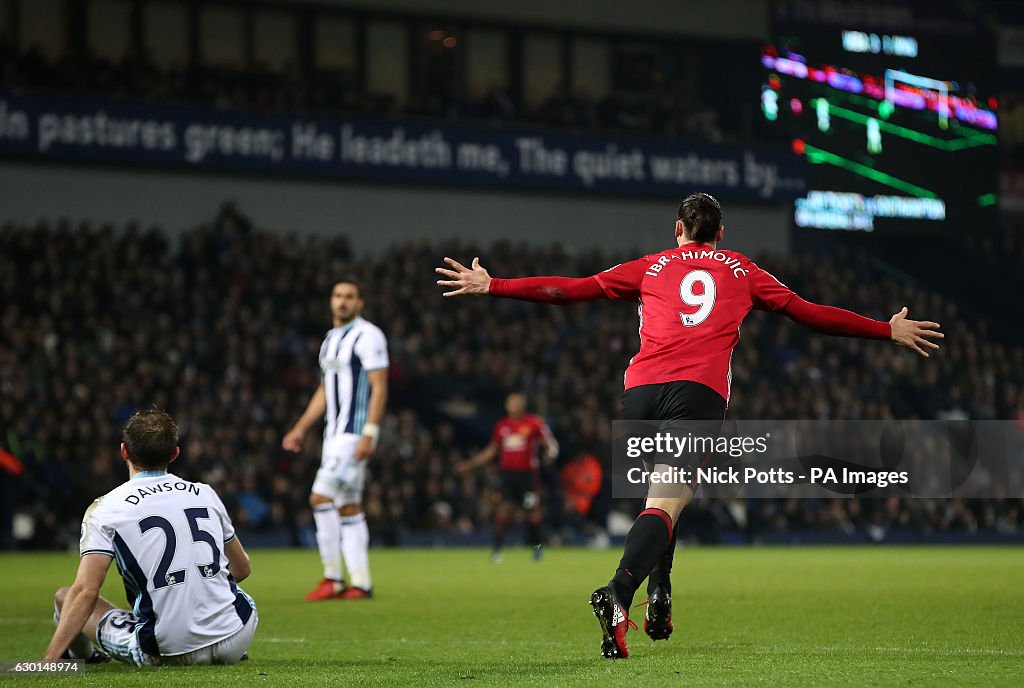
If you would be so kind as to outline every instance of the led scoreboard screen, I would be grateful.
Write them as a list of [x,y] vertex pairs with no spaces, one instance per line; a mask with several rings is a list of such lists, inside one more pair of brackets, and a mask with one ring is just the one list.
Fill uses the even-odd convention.
[[[779,4],[775,11],[774,40],[761,48],[761,112],[767,126],[790,138],[794,154],[805,156],[808,164],[807,194],[795,201],[794,219],[797,226],[832,230],[949,229],[969,223],[994,221],[997,174],[997,102],[993,94],[994,52],[991,39],[964,16],[956,16],[958,2],[909,5],[805,0]],[[948,16],[935,16],[935,8],[944,6]]]

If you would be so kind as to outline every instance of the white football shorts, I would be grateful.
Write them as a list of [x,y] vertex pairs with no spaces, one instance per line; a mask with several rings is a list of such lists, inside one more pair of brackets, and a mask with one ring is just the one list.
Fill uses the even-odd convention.
[[352,504],[361,504],[368,461],[356,461],[353,454],[362,435],[343,433],[324,439],[321,464],[313,483],[311,492],[330,498],[337,507]]
[[[253,599],[246,594],[246,598],[253,607],[253,612],[244,626],[229,637],[206,647],[179,655],[163,656],[152,656],[142,651],[135,630],[141,619],[129,610],[112,609],[103,616],[97,627],[97,639],[99,646],[115,660],[137,666],[234,664],[241,661],[252,642],[258,623],[258,615]],[[224,613],[236,613],[232,607]]]

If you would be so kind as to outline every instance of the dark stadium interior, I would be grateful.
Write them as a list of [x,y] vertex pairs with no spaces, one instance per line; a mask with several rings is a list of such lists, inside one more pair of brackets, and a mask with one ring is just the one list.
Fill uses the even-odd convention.
[[[461,301],[444,313],[422,306],[437,256],[482,254],[495,274],[593,274],[626,257],[597,249],[409,242],[377,256],[355,260],[345,236],[313,240],[267,229],[228,203],[209,222],[184,232],[176,244],[160,226],[101,227],[80,218],[4,225],[0,233],[4,345],[0,352],[4,397],[0,404],[5,443],[27,464],[23,476],[3,478],[5,520],[18,511],[36,520],[35,538],[18,546],[70,546],[77,537],[77,520],[91,500],[123,481],[121,458],[114,452],[120,427],[134,409],[154,404],[174,414],[182,429],[183,457],[175,468],[217,485],[242,528],[288,534],[281,542],[311,542],[306,482],[320,459],[317,442],[295,458],[280,449],[280,434],[318,382],[313,361],[325,328],[325,300],[307,296],[327,293],[334,275],[357,273],[373,296],[366,315],[390,328],[392,402],[366,502],[372,530],[382,543],[400,542],[411,533],[464,534],[487,527],[494,473],[456,479],[452,465],[485,442],[506,390],[522,386],[563,443],[562,463],[585,451],[609,462],[609,430],[621,394],[620,371],[638,344],[632,308],[613,303],[554,308],[513,302]],[[1024,347],[1003,341],[989,324],[950,300],[893,277],[864,252],[764,257],[760,263],[808,298],[884,318],[907,301],[941,322],[949,337],[943,354],[927,361],[872,342],[824,339],[775,315],[756,314],[749,319],[733,361],[734,385],[729,414],[742,419],[998,419],[1024,421]],[[830,529],[852,539],[881,538],[892,529],[919,536],[937,532],[1018,532],[1024,525],[1020,500],[793,500],[742,503],[698,503],[684,514],[683,531],[704,541],[754,540]],[[563,514],[556,475],[551,475],[549,520],[556,532],[579,523]],[[606,488],[590,517],[600,524],[612,505]]]
[[[457,240],[403,234],[383,250],[359,250],[365,238],[350,231],[327,236],[268,222],[242,204],[223,198],[223,208],[190,209],[211,216],[195,227],[168,222],[158,210],[131,223],[45,212],[0,217],[0,444],[24,465],[23,472],[0,470],[0,548],[72,548],[85,507],[125,478],[117,447],[120,427],[134,410],[155,405],[176,416],[183,432],[179,469],[217,486],[242,529],[266,543],[311,546],[313,525],[305,498],[320,455],[316,441],[295,457],[281,450],[281,437],[318,383],[315,355],[329,322],[325,298],[336,276],[355,272],[367,284],[368,314],[390,337],[392,397],[365,504],[375,543],[482,542],[496,498],[494,471],[456,478],[452,465],[485,444],[507,390],[525,388],[533,410],[546,417],[563,446],[559,467],[548,471],[547,520],[553,534],[579,544],[601,532],[611,511],[633,512],[638,504],[614,502],[607,484],[586,516],[568,512],[557,469],[584,453],[608,464],[610,423],[618,409],[622,371],[639,342],[632,308],[611,302],[561,308],[481,300],[441,304],[431,272],[442,255],[481,256],[493,275],[590,275],[638,254],[630,250],[556,238],[549,243],[477,240],[468,226]],[[580,26],[300,3],[0,0],[0,96],[76,98],[244,112],[358,116],[383,125],[440,122],[481,128],[716,145],[788,145],[790,135],[766,125],[758,108],[757,37]],[[927,361],[872,342],[825,339],[776,316],[753,314],[736,352],[730,415],[750,419],[995,419],[1024,423],[1024,333],[1017,312],[1024,283],[1024,221],[1020,166],[1024,142],[1024,102],[1020,62],[998,63],[995,73],[1000,121],[998,155],[1003,176],[998,223],[893,236],[844,236],[794,228],[793,250],[753,257],[809,300],[849,308],[883,320],[902,306],[941,322],[947,337],[942,353]],[[918,539],[937,534],[994,534],[1019,537],[1024,527],[1021,501],[889,499],[699,501],[682,516],[685,537],[704,542]],[[986,14],[1020,23],[1020,7],[980,2]],[[999,274],[998,295],[983,300],[993,273]],[[657,197],[671,215],[678,198]],[[24,163],[23,154],[3,154],[5,163]],[[145,176],[153,164],[130,167]]]
[[0,583],[0,685],[9,674],[76,675],[88,686],[502,686],[1024,687],[1024,0],[0,0]]
[[[161,3],[159,7],[128,1],[102,7],[76,3],[64,44],[0,35],[0,74],[6,87],[37,89],[253,110],[319,113],[358,113],[400,119],[412,117],[478,121],[497,126],[511,122],[582,129],[605,129],[712,140],[751,134],[757,107],[742,97],[743,87],[756,88],[756,81],[744,67],[755,56],[758,44],[616,34],[521,26],[468,19],[445,21],[434,17],[296,3],[264,9],[239,1],[203,7],[201,3]],[[391,74],[371,67],[396,52],[410,60]],[[726,79],[737,88],[717,89],[718,79]],[[128,35],[120,36],[107,22],[123,26]],[[160,36],[178,26],[179,35]]]

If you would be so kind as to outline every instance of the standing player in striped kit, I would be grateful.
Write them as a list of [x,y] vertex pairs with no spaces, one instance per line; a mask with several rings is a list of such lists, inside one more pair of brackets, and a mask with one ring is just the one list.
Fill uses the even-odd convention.
[[[333,285],[330,304],[334,327],[328,333],[320,349],[319,360],[323,378],[303,414],[283,439],[282,445],[287,451],[300,452],[307,432],[321,418],[325,419],[321,466],[316,475],[310,495],[324,575],[319,585],[305,597],[310,601],[333,599],[356,599],[373,597],[368,561],[369,535],[362,504],[367,460],[376,448],[386,404],[388,357],[386,337],[378,327],[361,317],[364,302],[358,282],[344,278]],[[342,572],[342,555],[349,574],[350,586],[346,585]]]

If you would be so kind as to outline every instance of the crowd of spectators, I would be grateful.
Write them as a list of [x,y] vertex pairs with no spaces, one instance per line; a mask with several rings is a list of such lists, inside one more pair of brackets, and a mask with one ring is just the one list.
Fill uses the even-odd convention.
[[[494,501],[494,473],[486,470],[457,478],[452,466],[485,443],[507,390],[526,390],[533,410],[546,417],[563,446],[561,465],[587,454],[608,465],[611,421],[617,413],[623,369],[638,345],[635,310],[625,303],[597,302],[561,308],[492,299],[441,300],[432,270],[440,256],[485,255],[492,275],[592,274],[633,255],[549,245],[405,242],[377,255],[354,256],[345,236],[314,237],[260,229],[229,203],[211,222],[179,234],[140,225],[116,227],[64,220],[5,224],[0,231],[0,445],[25,465],[19,476],[0,470],[0,542],[10,546],[67,546],[77,538],[79,518],[90,501],[125,479],[118,446],[120,427],[134,410],[157,405],[178,419],[183,449],[175,471],[216,486],[243,529],[287,533],[296,544],[308,536],[312,524],[306,499],[319,458],[319,441],[310,440],[300,456],[282,452],[280,440],[318,383],[317,350],[330,323],[326,297],[336,276],[355,273],[365,285],[366,315],[389,336],[391,401],[365,500],[373,534],[381,542],[395,542],[413,531],[471,533],[487,526]],[[753,313],[733,358],[732,417],[750,419],[1024,419],[1024,348],[1003,343],[982,321],[962,314],[957,303],[885,276],[863,255],[764,256],[762,263],[805,297],[884,318],[908,302],[916,313],[940,321],[947,336],[943,352],[927,360],[887,344],[820,337],[776,315]],[[1013,533],[1024,526],[1020,500],[861,500],[704,502],[687,511],[684,530],[705,540],[730,530],[752,540],[766,533],[817,529],[877,534],[896,527],[920,532],[988,530]],[[556,475],[551,475],[548,513],[555,530],[581,524],[565,516]],[[612,501],[606,488],[591,504],[590,526],[601,526],[610,509],[634,507]]]
[[161,67],[144,55],[132,55],[116,62],[92,55],[49,58],[35,46],[17,52],[0,36],[0,81],[9,89],[28,89],[169,103],[266,112],[437,118],[495,124],[527,124],[586,130],[626,131],[720,142],[724,136],[718,110],[701,98],[695,88],[670,88],[663,84],[634,79],[598,98],[583,88],[573,90],[557,85],[547,97],[530,104],[511,89],[494,84],[480,96],[469,96],[460,79],[436,78],[403,98],[361,88],[351,71],[340,69],[302,69],[292,63],[273,70],[258,64],[243,69],[200,64]]

